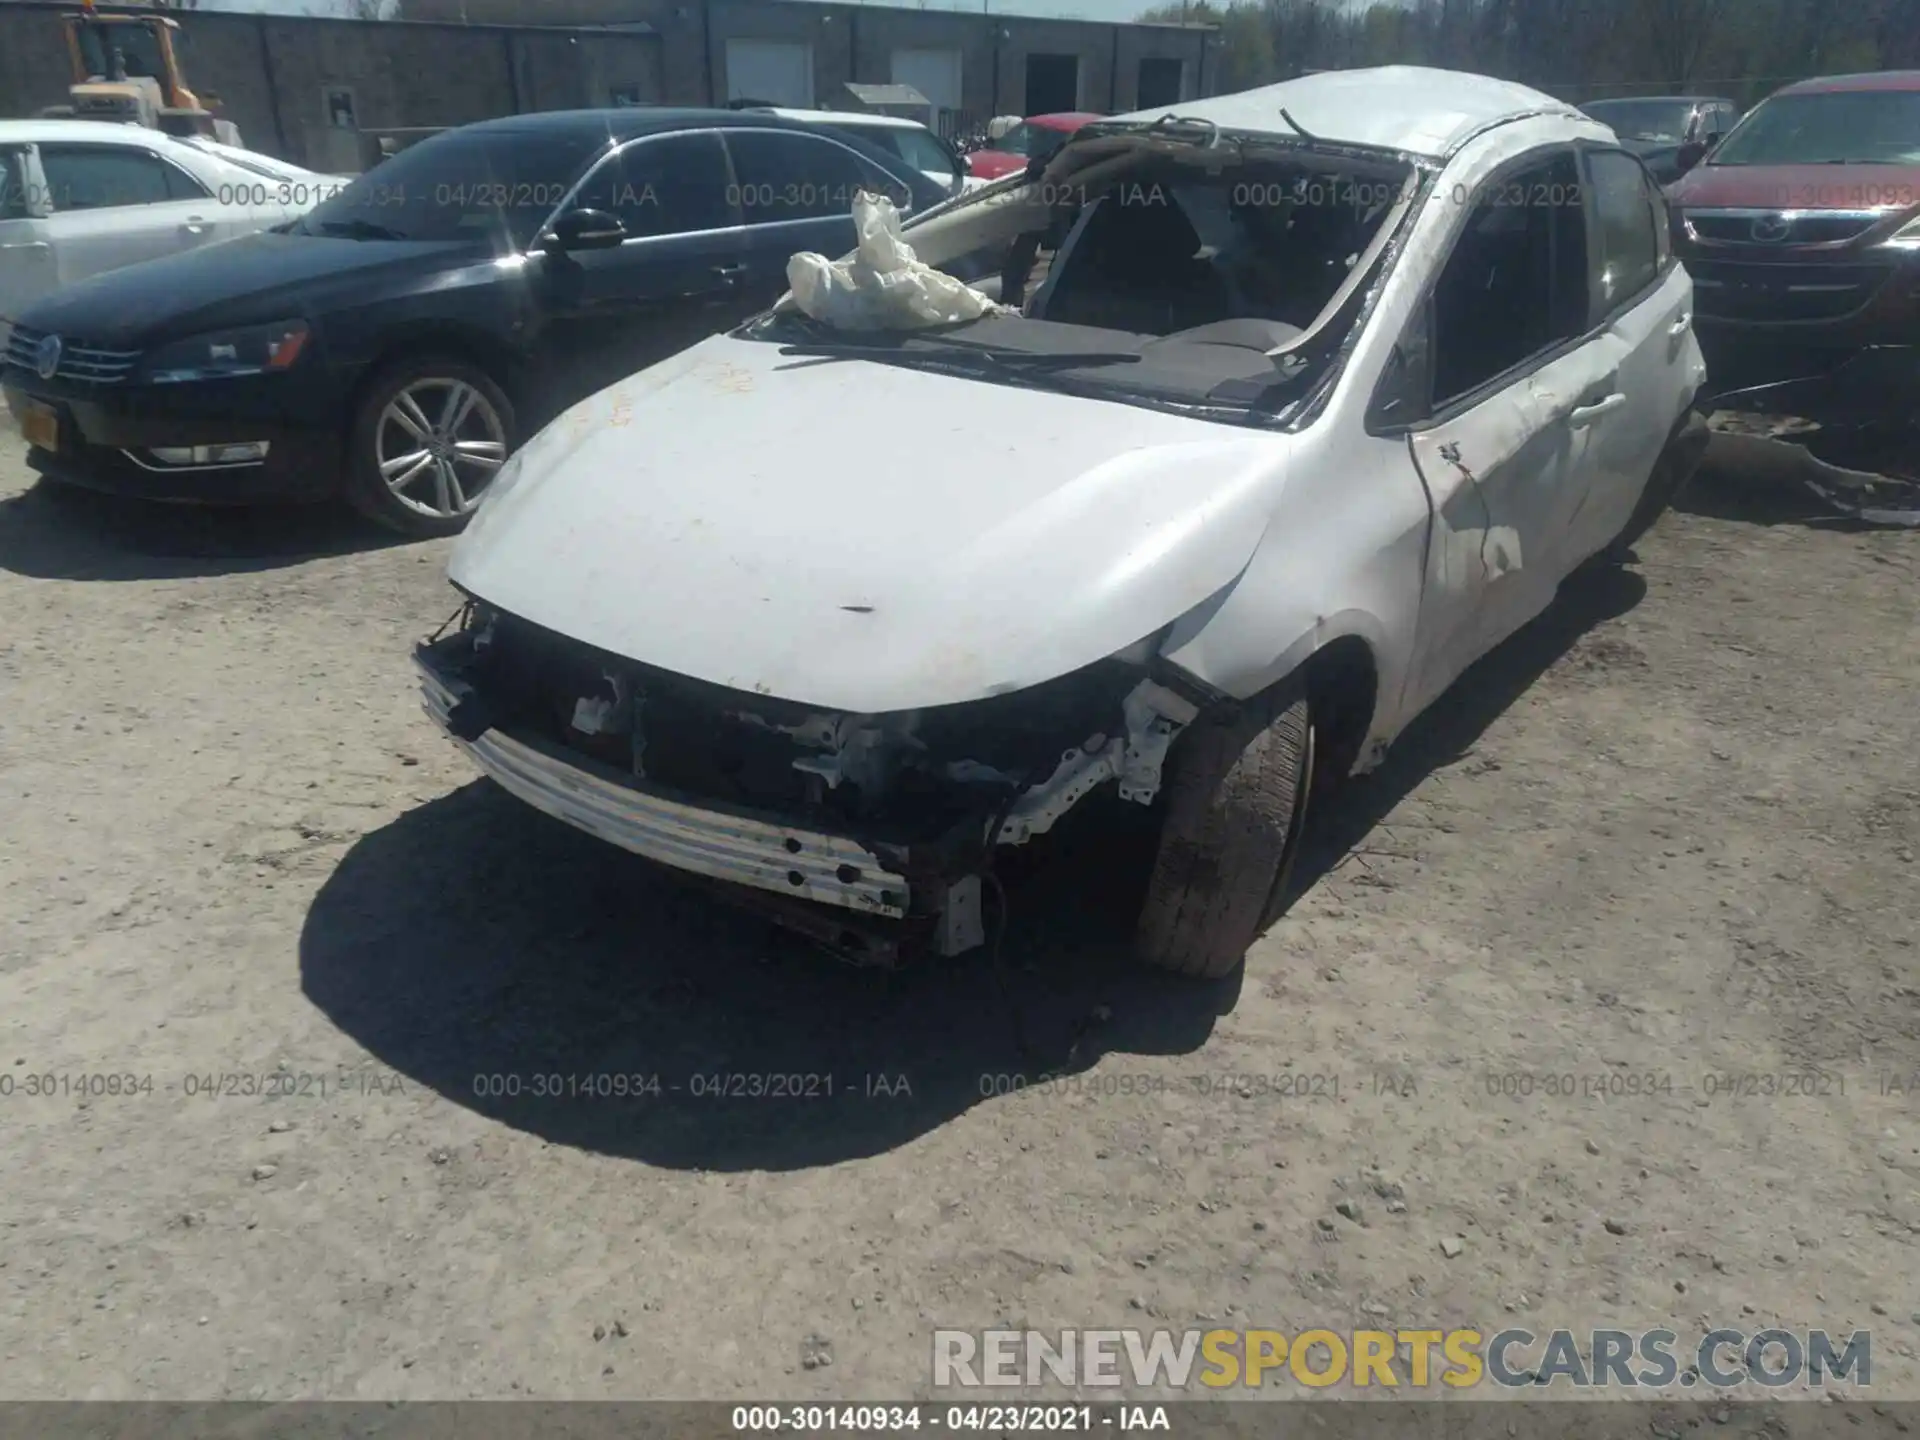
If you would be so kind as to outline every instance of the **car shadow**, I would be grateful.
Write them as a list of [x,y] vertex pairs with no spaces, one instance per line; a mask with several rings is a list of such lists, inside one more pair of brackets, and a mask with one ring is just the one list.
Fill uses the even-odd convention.
[[1647,581],[1635,571],[1615,565],[1596,565],[1569,576],[1548,609],[1474,664],[1396,739],[1381,767],[1371,773],[1345,782],[1310,820],[1290,884],[1296,896],[1339,868],[1367,836],[1429,775],[1467,759],[1489,726],[1596,626],[1630,612],[1647,594]]
[[299,942],[304,993],[380,1063],[484,1115],[554,1142],[674,1168],[787,1170],[871,1156],[906,1144],[974,1106],[1047,1074],[1078,1074],[1106,1053],[1179,1055],[1199,1048],[1237,997],[1238,979],[1195,986],[1134,965],[1127,950],[1132,917],[1102,899],[1143,880],[1148,849],[1118,826],[1061,828],[1046,857],[1025,857],[1004,876],[1009,920],[1002,945],[951,961],[923,960],[894,971],[855,968],[646,862],[543,816],[487,782],[477,782],[412,811],[353,846],[313,900]]
[[138,581],[263,571],[315,559],[409,543],[404,537],[384,532],[340,505],[320,504],[236,508],[164,504],[104,494],[43,480],[26,490],[0,501],[0,569],[29,578],[92,581]]
[[[1135,806],[1085,804],[1003,868],[1008,920],[1000,946],[892,971],[853,968],[650,864],[540,814],[482,780],[414,809],[353,845],[313,899],[298,946],[305,995],[382,1065],[483,1115],[557,1143],[673,1168],[786,1170],[863,1158],[896,1148],[1042,1074],[1075,1076],[1106,1055],[1188,1055],[1238,1001],[1241,974],[1211,984],[1170,979],[1136,963],[1129,952],[1135,910],[1114,897],[1139,895],[1152,857],[1152,814]],[[1634,573],[1610,569],[1574,577],[1548,611],[1476,667],[1402,737],[1383,769],[1344,790],[1310,830],[1295,883],[1303,887],[1328,871],[1427,774],[1460,758],[1503,710],[1595,624],[1633,608],[1647,588]],[[1136,1083],[1123,1066],[1108,1066],[1100,1083]]]

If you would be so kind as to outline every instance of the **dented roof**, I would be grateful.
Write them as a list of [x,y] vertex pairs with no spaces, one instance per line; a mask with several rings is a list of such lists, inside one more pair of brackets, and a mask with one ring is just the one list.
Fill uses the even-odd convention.
[[1246,91],[1116,118],[1149,122],[1170,111],[1182,117],[1210,121],[1223,129],[1292,133],[1280,114],[1283,107],[1301,128],[1318,138],[1345,144],[1374,146],[1437,158],[1449,155],[1476,132],[1502,121],[1540,113],[1583,119],[1575,106],[1520,84],[1470,73],[1415,66],[1393,66],[1319,73]]

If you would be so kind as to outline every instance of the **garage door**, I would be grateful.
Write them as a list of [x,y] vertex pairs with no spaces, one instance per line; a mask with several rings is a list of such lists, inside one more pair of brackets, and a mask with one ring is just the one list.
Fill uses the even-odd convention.
[[755,100],[788,107],[814,108],[812,46],[802,42],[732,39],[726,45],[727,94],[729,100]]
[[962,106],[962,55],[959,50],[941,49],[899,49],[892,53],[891,78],[894,83],[910,85],[929,101],[933,113],[929,123],[937,131],[947,134],[949,117],[959,112]]

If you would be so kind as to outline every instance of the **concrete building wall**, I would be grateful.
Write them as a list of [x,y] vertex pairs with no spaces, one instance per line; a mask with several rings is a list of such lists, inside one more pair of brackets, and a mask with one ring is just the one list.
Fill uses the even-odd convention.
[[[1028,113],[1027,58],[1040,53],[1077,57],[1080,108],[1110,112],[1135,108],[1139,59],[1148,54],[1189,58],[1189,93],[1205,94],[1215,65],[1199,64],[1208,29],[1095,23],[788,0],[542,0],[539,26],[503,23],[526,14],[525,0],[403,0],[402,21],[371,22],[204,11],[182,12],[181,52],[190,83],[202,94],[213,93],[253,147],[329,172],[356,168],[361,148],[330,117],[329,96],[345,91],[360,130],[450,126],[514,112],[608,105],[624,99],[696,105],[725,102],[728,40],[793,40],[811,45],[814,100],[825,108],[845,108],[847,82],[888,83],[895,50],[951,50],[961,54],[961,117],[977,121],[998,113]],[[59,18],[71,0],[14,0],[0,6],[0,115],[24,116],[66,100],[68,64]]]
[[[805,41],[813,46],[815,96],[826,105],[845,81],[890,82],[895,49],[949,49],[962,53],[963,111],[975,116],[1027,112],[1026,59],[1029,54],[1066,54],[1078,57],[1081,107],[1114,113],[1136,108],[1140,59],[1162,57],[1184,61],[1185,99],[1209,93],[1218,67],[1217,34],[1211,27],[1072,21],[986,13],[813,3],[809,0],[704,0],[710,49],[702,32],[702,0],[545,0],[539,13],[547,24],[651,23],[661,34],[668,100],[692,104],[728,96],[724,43],[730,38]],[[425,20],[512,23],[525,17],[525,0],[401,0],[403,17]],[[702,76],[711,88],[686,83],[689,76]]]

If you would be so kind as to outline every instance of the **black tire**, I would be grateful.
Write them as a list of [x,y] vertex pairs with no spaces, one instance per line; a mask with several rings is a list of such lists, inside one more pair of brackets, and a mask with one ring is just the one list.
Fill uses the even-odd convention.
[[[512,401],[492,376],[466,360],[446,354],[422,353],[403,357],[381,368],[365,386],[353,417],[348,442],[345,497],[356,510],[383,527],[416,537],[450,536],[464,528],[479,498],[517,442]],[[445,499],[452,507],[454,498],[440,491],[437,461],[401,492],[382,475],[383,443],[391,445],[397,432],[388,407],[401,403],[401,397],[455,393],[463,386],[478,399],[460,435],[484,435],[493,464],[490,472],[480,468],[480,456],[462,456],[450,467],[464,507],[431,514]],[[461,444],[480,445],[480,440],[466,439]]]
[[1232,974],[1243,962],[1247,950],[1284,908],[1314,776],[1315,731],[1308,699],[1297,685],[1289,681],[1268,697],[1216,718],[1203,717],[1175,744],[1166,794],[1166,812],[1135,940],[1139,957],[1151,965],[1193,978],[1216,979]]

